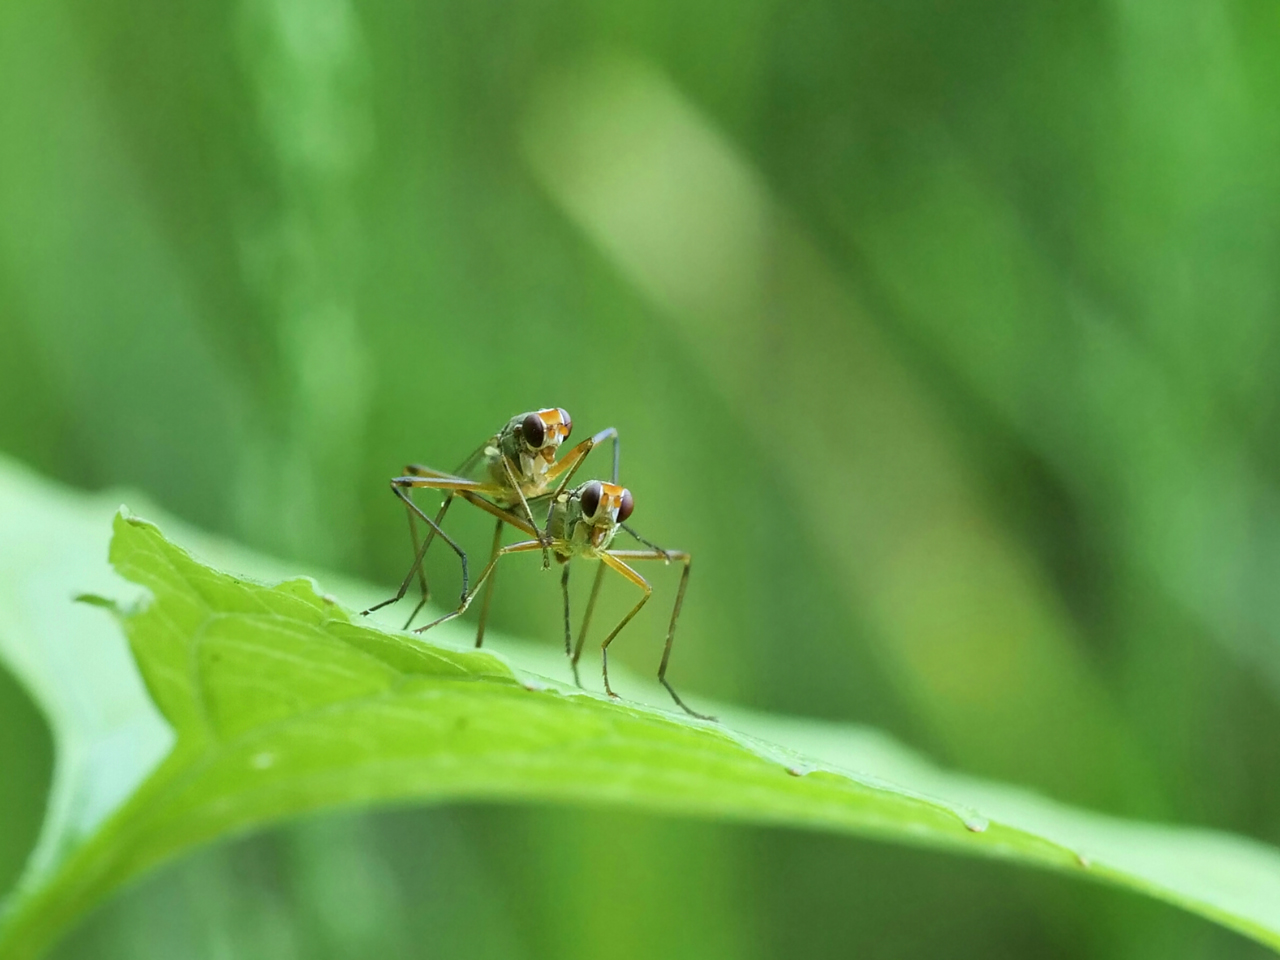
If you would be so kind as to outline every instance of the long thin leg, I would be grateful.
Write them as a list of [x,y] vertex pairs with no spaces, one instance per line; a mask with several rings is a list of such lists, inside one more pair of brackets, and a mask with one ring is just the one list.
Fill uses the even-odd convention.
[[563,601],[565,649],[566,656],[572,657],[571,644],[571,623],[569,590],[570,562],[565,562],[563,568],[561,582]]
[[[417,616],[430,599],[430,591],[425,572],[425,555],[434,537],[434,530],[429,530],[425,539],[419,549],[418,543],[417,528],[413,512],[407,510],[412,541],[415,549],[415,558],[411,571],[416,568],[420,587],[420,598],[403,625],[402,630],[408,630]],[[453,495],[446,496],[435,519],[436,526],[440,525],[453,501]]]
[[542,544],[543,570],[550,568],[549,540],[545,531],[537,530],[537,525],[522,489],[507,458],[503,456],[502,461],[504,470],[511,488],[516,494],[528,520],[535,530],[535,534]]
[[644,551],[609,551],[608,555],[634,560],[676,560],[684,565],[670,622],[658,674],[658,679],[679,706],[687,713],[695,717],[706,720],[715,720],[711,716],[697,713],[687,706],[666,679],[666,673],[671,653],[677,623],[681,610],[691,569],[691,555],[682,551],[667,551],[657,550],[651,553]]
[[[406,514],[408,518],[411,537],[414,546],[415,558],[401,585],[394,596],[362,611],[361,615],[365,616],[381,608],[396,602],[403,598],[416,572],[421,586],[421,598],[403,629],[407,629],[413,619],[429,599],[429,589],[423,568],[423,559],[434,535],[434,529],[429,531],[427,538],[419,545],[414,511],[406,505]],[[452,496],[445,500],[434,521],[436,527],[442,522],[452,501]]]
[[[420,610],[429,601],[430,589],[426,576],[424,558],[433,536],[433,532],[429,530],[424,542],[420,546],[417,528],[416,519],[413,512],[405,508],[415,557],[412,567],[416,568],[420,589],[420,598],[402,629],[408,629]],[[446,497],[435,519],[438,525],[442,522],[452,498]]]
[[[392,490],[404,504],[410,520],[410,529],[415,547],[415,560],[395,596],[362,612],[366,615],[403,598],[416,573],[423,585],[423,597],[404,626],[406,630],[428,599],[429,592],[422,569],[423,558],[437,532],[461,555],[463,568],[463,595],[466,595],[466,560],[456,543],[443,534],[440,524],[454,497],[460,497],[529,535],[540,536],[537,528],[522,518],[483,498],[482,494],[497,495],[505,492],[504,488],[450,475],[421,465],[410,465],[405,468],[408,475],[391,480]],[[410,491],[415,488],[439,490],[448,494],[435,521],[427,517],[412,500]],[[424,542],[418,546],[414,516],[424,519],[430,529]]]
[[[476,493],[500,489],[474,481],[446,474],[428,467],[410,464],[405,468],[409,476],[394,478],[391,482],[393,491],[405,505],[415,552],[415,559],[400,588],[393,597],[362,612],[362,616],[402,599],[416,572],[421,586],[421,598],[403,627],[406,631],[429,598],[430,594],[423,564],[424,556],[438,530],[444,536],[440,526],[455,496],[464,496],[473,502],[482,501]],[[447,496],[434,522],[425,516],[412,500],[411,491],[414,487],[446,491]],[[430,529],[423,543],[418,544],[415,514],[426,520]],[[466,593],[466,559],[462,555],[463,575],[463,593]],[[457,553],[460,549],[448,537],[444,537]]]
[[611,698],[617,699],[618,695],[613,692],[609,684],[607,668],[607,651],[611,642],[649,600],[652,594],[652,588],[645,579],[625,563],[608,552],[600,554],[600,561],[607,565],[641,588],[644,592],[643,596],[606,637],[602,643],[602,668],[605,691]]
[[[442,530],[426,517],[412,500],[404,495],[403,491],[418,488],[440,490],[452,496],[460,497],[525,532],[533,536],[540,536],[536,526],[515,514],[485,499],[485,495],[495,495],[505,493],[505,488],[449,476],[426,476],[411,475],[391,479],[392,489],[414,512],[432,526],[432,535],[438,533],[448,541]],[[409,469],[427,469],[413,467]]]
[[[421,464],[410,464],[405,467],[405,475],[425,479],[447,480],[451,482],[451,486],[476,490],[493,486],[482,481],[471,479],[458,474],[443,471]],[[496,492],[502,488],[493,487]]]
[[607,566],[602,563],[597,568],[588,602],[575,646],[570,660],[576,686],[581,686],[578,670],[578,663],[592,618]]
[[[494,504],[467,488],[451,493],[437,520],[441,519],[444,511],[454,496],[464,499],[494,516],[499,521],[495,536],[494,550],[496,550],[500,539],[501,524],[505,523],[515,527],[528,535],[537,536],[538,532],[536,528],[517,515]],[[476,647],[481,646],[492,592],[491,588],[486,594],[477,636]],[[434,532],[432,530],[416,559],[416,563],[420,564]],[[407,630],[426,601],[425,597],[418,605],[403,629]],[[405,586],[407,588],[408,576]]]
[[453,472],[453,475],[460,477],[466,475],[470,468],[474,466],[484,453],[487,448],[497,445],[498,437],[495,435],[475,449]]
[[[495,530],[493,551],[497,551],[500,541],[502,524],[506,523],[529,535],[537,536],[538,532],[536,528],[514,513],[504,509],[478,495],[470,489],[462,489],[451,493],[441,511],[441,517],[454,496],[460,497],[494,516],[499,521]],[[477,636],[476,647],[482,645],[489,606],[492,596],[492,586],[489,587],[484,602]],[[416,558],[416,563],[421,564],[426,548],[434,534],[433,530]],[[426,600],[419,604],[404,627],[406,631]]]
[[664,549],[635,532],[629,525],[623,523],[618,526],[636,540],[656,551],[662,554],[664,558],[669,564],[672,554]]
[[514,512],[505,509],[469,491],[461,491],[457,495],[490,514],[530,536],[537,537],[539,532],[537,528]]
[[[442,538],[455,552],[459,556],[462,570],[462,591],[461,596],[466,598],[468,589],[468,571],[466,554],[458,544],[434,521],[423,512],[406,492],[404,488],[414,484],[401,484],[399,479],[391,481],[392,490],[418,517],[426,522],[434,533]],[[417,557],[415,562],[420,562],[421,558]]]
[[422,633],[459,616],[467,610],[479,589],[492,573],[499,559],[510,553],[534,551],[542,548],[539,540],[531,540],[516,543],[501,548],[485,567],[472,590],[463,597],[457,609],[449,612],[423,626],[416,629],[414,633]]
[[[415,560],[398,591],[394,596],[363,611],[360,615],[365,616],[403,598],[415,573],[420,583],[420,599],[403,628],[407,630],[421,609],[429,600],[430,590],[426,579],[423,558],[434,536],[434,529],[429,530],[426,540],[420,546],[415,519],[415,509],[406,502],[406,512]],[[454,475],[450,475],[426,466],[411,464],[405,467],[405,473],[415,476],[425,476],[448,481],[455,487],[461,486],[465,487],[478,486],[476,482]],[[435,519],[437,527],[442,521],[452,501],[450,496],[445,501]]]
[[[455,493],[460,494],[465,490],[484,490],[491,493],[496,492],[498,488],[486,489],[485,484],[460,476],[466,469],[477,460],[486,448],[487,444],[479,446],[452,475],[421,464],[410,464],[405,467],[405,473],[412,476],[450,481]],[[424,556],[435,532],[430,530],[416,562],[421,589],[420,600],[401,629],[408,630],[416,617],[429,600],[430,593],[425,574]],[[410,511],[409,518],[411,533],[417,554],[417,533],[413,515]],[[436,519],[440,524],[452,500],[452,493],[445,501]],[[482,619],[477,647],[482,639],[484,627]]]
[[[496,569],[485,585],[485,593],[481,609],[475,645],[478,649],[482,646],[487,620],[496,580]],[[501,538],[505,521],[503,518],[499,517],[496,523],[491,553],[490,562],[495,560],[501,547]]]

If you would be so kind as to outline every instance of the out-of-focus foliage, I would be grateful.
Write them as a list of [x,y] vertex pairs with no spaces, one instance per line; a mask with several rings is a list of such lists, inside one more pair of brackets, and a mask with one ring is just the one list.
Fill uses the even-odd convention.
[[[407,536],[384,480],[410,459],[450,468],[513,412],[550,403],[569,408],[579,431],[617,425],[641,531],[697,557],[675,665],[687,690],[768,709],[876,724],[949,763],[1110,812],[1212,826],[1280,843],[1280,509],[1277,247],[1280,243],[1278,14],[1268,2],[883,4],[839,2],[458,4],[308,0],[167,3],[12,0],[0,5],[0,449],[82,488],[129,483],[189,520],[296,560],[396,583],[407,561]],[[1225,956],[1255,949],[1172,912],[998,870],[852,844],[577,811],[469,810],[328,821],[208,854],[138,891],[87,928],[68,956],[239,952],[348,957],[430,943],[441,956],[621,956],[919,955]],[[493,613],[498,627],[556,642],[558,591],[530,565],[506,571]],[[650,673],[661,626],[647,619],[617,655]],[[15,762],[47,770],[47,740],[5,727]],[[0,851],[30,841],[30,820],[3,818]],[[458,533],[482,552],[486,524],[456,512]],[[443,590],[455,574],[442,551],[431,570]]]

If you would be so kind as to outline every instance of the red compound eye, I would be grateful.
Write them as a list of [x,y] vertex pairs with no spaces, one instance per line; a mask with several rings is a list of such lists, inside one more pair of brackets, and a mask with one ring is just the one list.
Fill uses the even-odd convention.
[[634,507],[634,501],[630,490],[624,489],[622,494],[621,501],[617,516],[617,523],[624,523],[632,514]]

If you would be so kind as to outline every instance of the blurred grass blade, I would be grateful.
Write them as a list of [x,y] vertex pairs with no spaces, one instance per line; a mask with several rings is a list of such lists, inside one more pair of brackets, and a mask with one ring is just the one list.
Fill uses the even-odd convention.
[[[176,735],[171,752],[92,833],[70,829],[45,843],[55,853],[26,876],[0,932],[0,958],[34,957],[93,905],[129,879],[194,845],[310,811],[369,802],[477,798],[607,803],[670,813],[840,831],[994,857],[1096,877],[1179,905],[1274,946],[1280,946],[1280,852],[1252,841],[1204,832],[1134,824],[1070,809],[1025,793],[937,771],[874,732],[726,711],[726,725],[706,724],[637,703],[617,704],[516,668],[494,654],[425,641],[358,621],[304,578],[267,586],[205,566],[144,521],[118,515],[110,555],[118,572],[150,594],[146,603],[116,608],[147,690]],[[91,796],[103,784],[101,768],[78,781]],[[38,642],[57,651],[64,641],[55,635]],[[65,661],[69,683],[83,666]]]
[[901,692],[957,762],[989,775],[1020,780],[1077,802],[1124,812],[1159,809],[1154,778],[1088,658],[1075,626],[1045,572],[984,502],[979,483],[964,463],[953,425],[926,383],[908,367],[743,154],[652,64],[627,58],[602,56],[546,82],[526,123],[525,146],[530,165],[550,195],[632,283],[664,312],[753,435],[785,440],[760,448],[789,487],[838,571],[851,615],[868,619],[875,651]]

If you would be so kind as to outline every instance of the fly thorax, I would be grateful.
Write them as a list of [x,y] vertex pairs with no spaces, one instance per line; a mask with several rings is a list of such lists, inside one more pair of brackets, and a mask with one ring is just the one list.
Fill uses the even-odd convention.
[[547,533],[554,540],[571,540],[571,535],[569,529],[568,517],[569,499],[568,494],[560,494],[552,504],[547,523]]
[[592,540],[591,535],[594,528],[587,522],[579,518],[572,525],[572,533],[571,540],[577,550],[581,552],[588,550],[592,547]]

